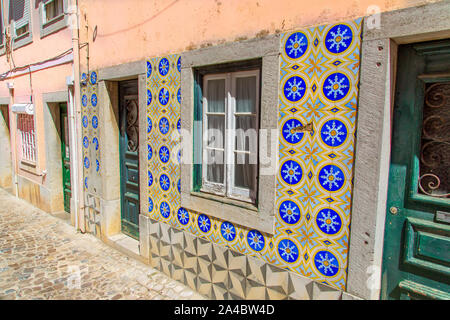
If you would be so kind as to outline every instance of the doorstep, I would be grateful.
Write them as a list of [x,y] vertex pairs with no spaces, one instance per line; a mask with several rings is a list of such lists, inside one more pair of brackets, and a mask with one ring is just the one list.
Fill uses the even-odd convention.
[[122,233],[117,234],[107,238],[107,244],[126,255],[142,262],[146,264],[150,264],[144,257],[140,255],[139,241],[126,235]]

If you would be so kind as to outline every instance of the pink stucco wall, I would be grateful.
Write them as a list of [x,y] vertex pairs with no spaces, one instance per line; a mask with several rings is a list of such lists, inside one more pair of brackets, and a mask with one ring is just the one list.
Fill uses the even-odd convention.
[[[367,15],[368,6],[377,5],[382,12],[432,2],[428,0],[278,0],[126,0],[79,0],[79,6],[83,13],[81,33],[82,41],[90,40],[89,61],[90,70],[172,53],[177,53],[208,45],[248,38],[337,21],[343,21]],[[86,50],[81,52],[82,64],[86,65]],[[93,42],[94,29],[97,28],[97,36]]]
[[[30,82],[30,74],[28,73],[13,77],[0,82],[0,98],[10,98],[12,103],[25,103],[30,102],[31,88],[32,88],[33,101],[35,108],[35,127],[37,135],[36,139],[38,152],[37,169],[38,173],[49,168],[45,168],[45,132],[44,127],[42,94],[67,90],[66,77],[72,74],[72,63],[68,63],[61,65],[48,68],[31,73],[31,85]],[[0,55],[0,75],[10,70],[15,66],[20,67],[24,66],[51,58],[71,48],[72,46],[71,37],[72,33],[70,29],[66,28],[45,37],[41,38],[39,27],[40,20],[39,7],[35,5],[36,1],[27,0],[31,2],[30,7],[32,20],[30,25],[33,39],[31,43],[13,50],[12,55],[14,64],[7,62],[6,54]],[[46,184],[45,179],[40,176],[18,169],[16,172],[20,175],[30,180],[40,184]],[[11,143],[13,147],[19,145],[15,139],[17,134],[15,122],[15,115],[10,111],[11,131]],[[11,147],[13,163],[17,164],[18,160],[17,154],[18,150]],[[14,83],[14,88],[12,96],[7,86],[8,81]]]

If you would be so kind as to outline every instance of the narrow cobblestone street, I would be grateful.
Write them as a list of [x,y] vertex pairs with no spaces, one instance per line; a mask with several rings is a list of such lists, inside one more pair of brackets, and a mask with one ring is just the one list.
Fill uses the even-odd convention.
[[204,298],[182,284],[169,278],[158,271],[111,248],[92,235],[77,233],[73,227],[63,220],[46,213],[0,189],[0,300],[9,299],[117,299],[202,299]]

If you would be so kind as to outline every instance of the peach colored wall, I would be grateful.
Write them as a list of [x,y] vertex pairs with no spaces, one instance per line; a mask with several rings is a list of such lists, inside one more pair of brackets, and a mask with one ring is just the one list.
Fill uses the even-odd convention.
[[[71,39],[72,34],[70,29],[66,28],[40,39],[40,34],[39,21],[40,23],[39,7],[34,0],[25,0],[30,1],[31,17],[31,27],[33,42],[20,48],[14,49],[12,54],[15,66],[18,67],[48,59],[53,57],[73,47]],[[33,94],[33,100],[35,108],[35,127],[37,135],[36,139],[37,143],[38,153],[37,171],[41,173],[45,169],[45,133],[44,126],[42,93],[62,91],[67,90],[66,80],[66,76],[72,75],[72,63],[65,64],[34,72],[31,75]],[[9,82],[14,82],[13,101],[15,103],[30,102],[31,87],[30,86],[30,75],[28,73],[1,81],[0,82],[0,98],[11,97],[10,92],[6,85]],[[29,173],[19,169],[17,173],[35,182],[45,185],[45,178]],[[17,144],[15,138],[17,134],[15,124],[16,118],[10,111],[11,131],[11,142],[13,146]],[[6,55],[4,53],[0,58],[0,72],[1,74],[10,70],[10,65],[7,61]],[[12,147],[12,152],[13,162],[17,164],[17,148]]]
[[[113,0],[79,0],[80,9],[84,16],[81,20],[81,36],[83,42],[89,39],[90,47],[89,65],[91,70],[95,69],[172,53],[178,53],[203,46],[242,39],[337,21],[342,21],[366,15],[369,5],[377,5],[382,12],[437,1],[423,0],[272,0]],[[86,67],[85,54],[87,50],[81,50],[82,64]],[[93,34],[97,26],[97,37],[93,43]]]

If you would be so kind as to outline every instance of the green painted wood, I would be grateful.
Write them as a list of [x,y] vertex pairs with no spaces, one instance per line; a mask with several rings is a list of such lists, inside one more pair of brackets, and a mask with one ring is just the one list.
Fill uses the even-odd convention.
[[70,213],[71,186],[70,171],[70,164],[69,131],[68,123],[67,104],[62,102],[60,105],[60,120],[61,142],[62,171],[63,194],[64,200],[64,210],[69,213]]
[[[383,256],[381,299],[450,299],[450,275],[449,252],[450,234],[448,225],[435,221],[436,211],[450,212],[450,199],[435,198],[418,193],[418,186],[422,124],[422,113],[424,102],[424,91],[427,83],[447,81],[450,74],[450,40],[399,47],[395,102],[394,106],[391,163],[390,167]],[[398,209],[391,212],[391,208]]]
[[120,181],[121,189],[121,224],[122,232],[136,239],[139,239],[139,215],[140,211],[139,200],[139,163],[138,116],[138,84],[137,80],[124,81],[119,83],[119,143],[120,165],[120,171],[121,177]]

